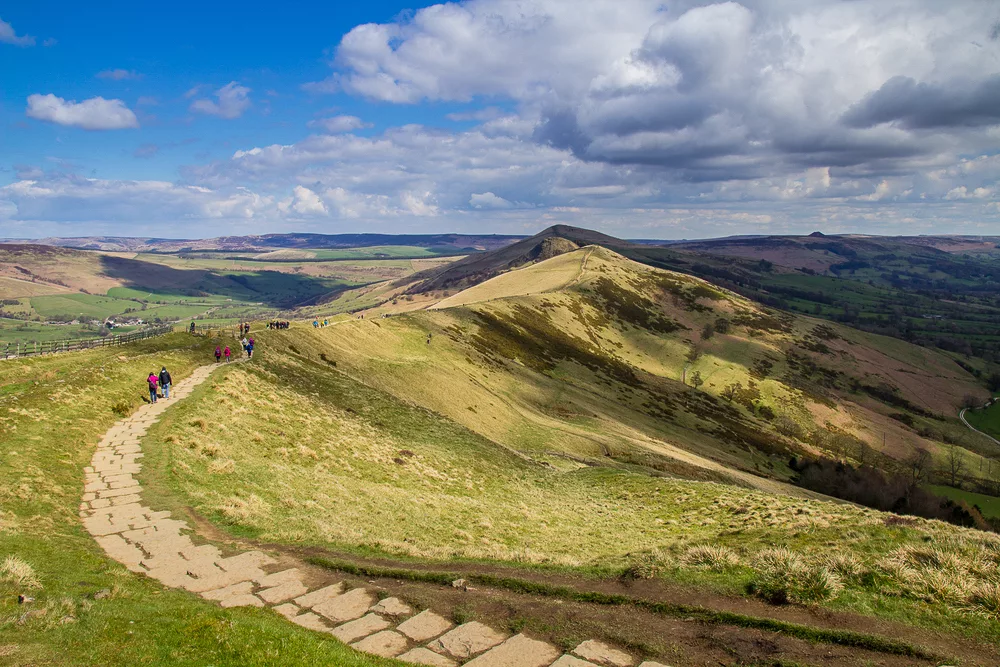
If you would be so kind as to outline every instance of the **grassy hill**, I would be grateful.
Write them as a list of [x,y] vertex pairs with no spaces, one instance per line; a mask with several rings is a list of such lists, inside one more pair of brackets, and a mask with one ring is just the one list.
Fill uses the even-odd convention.
[[[890,514],[835,500],[797,485],[791,457],[825,456],[910,471],[911,454],[923,448],[942,466],[955,442],[972,471],[982,456],[1000,456],[952,416],[966,393],[983,392],[972,375],[942,353],[817,319],[775,311],[692,276],[651,268],[602,247],[559,244],[559,251],[444,298],[396,291],[399,306],[418,304],[421,309],[385,317],[341,318],[327,328],[259,332],[254,362],[221,369],[193,395],[168,410],[144,439],[143,500],[190,518],[204,539],[262,546],[319,562],[377,563],[395,581],[437,569],[496,572],[537,582],[523,590],[555,595],[568,582],[591,591],[619,590],[715,605],[704,636],[757,641],[734,608],[752,607],[761,627],[780,628],[779,620],[857,628],[935,642],[945,655],[988,655],[1000,638],[1000,537],[934,520]],[[20,664],[126,661],[131,663],[266,664],[279,654],[284,664],[376,664],[262,610],[224,610],[130,574],[106,560],[75,518],[84,469],[100,432],[138,400],[149,365],[166,363],[180,380],[217,344],[177,334],[127,348],[4,363],[0,368],[0,437],[5,442],[0,547],[31,569],[0,575],[0,642]],[[507,617],[498,602],[456,607],[455,618],[499,619],[571,642],[573,635],[531,600]],[[47,613],[20,625],[16,594],[29,585]],[[837,641],[861,641],[838,635],[803,652],[816,663],[826,662]],[[594,618],[640,618],[631,610],[615,607]],[[677,664],[693,663],[698,654],[679,653]]]
[[[807,318],[774,312],[692,277],[651,269],[600,247],[586,247],[498,276],[427,309],[385,318],[340,320],[330,328],[261,333],[261,355],[252,366],[232,370],[197,403],[158,426],[152,486],[168,487],[198,511],[234,534],[273,544],[399,559],[500,562],[517,567],[538,567],[602,577],[633,570],[733,593],[760,590],[774,556],[824,590],[811,599],[839,608],[998,638],[996,623],[963,611],[965,586],[993,586],[995,565],[976,570],[982,557],[994,564],[1000,543],[988,534],[921,519],[902,519],[827,499],[792,484],[791,455],[823,454],[849,460],[880,454],[880,464],[904,460],[920,447],[945,456],[934,429],[972,439],[949,415],[964,393],[978,391],[974,378],[943,354]],[[972,466],[981,454],[1000,455],[979,441],[962,452]],[[948,575],[938,564],[945,558],[957,568]],[[726,388],[739,383],[743,388],[727,399]]]

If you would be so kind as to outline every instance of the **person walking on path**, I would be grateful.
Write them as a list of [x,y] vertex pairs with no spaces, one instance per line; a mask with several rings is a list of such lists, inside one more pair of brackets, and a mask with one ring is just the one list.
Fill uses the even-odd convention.
[[147,382],[150,395],[150,403],[157,403],[157,393],[158,377],[155,372],[151,372],[147,378]]
[[222,354],[222,350],[218,345],[215,350],[215,354],[216,362],[219,363],[221,359]]
[[254,338],[250,338],[247,345],[247,350],[248,358],[252,358],[253,349],[255,344]]
[[162,367],[159,376],[159,383],[162,389],[164,399],[169,399],[169,393],[172,383],[172,379],[169,373],[165,367]]
[[231,351],[229,346],[227,345],[224,350],[224,355],[227,363],[230,362],[231,355]]

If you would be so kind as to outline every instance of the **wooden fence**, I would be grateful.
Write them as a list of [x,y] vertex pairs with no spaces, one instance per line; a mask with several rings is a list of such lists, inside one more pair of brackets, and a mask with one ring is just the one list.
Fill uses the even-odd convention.
[[110,335],[100,338],[53,341],[0,344],[0,359],[15,358],[118,346],[153,337],[160,336],[173,331],[173,327],[169,325],[164,325],[118,335]]

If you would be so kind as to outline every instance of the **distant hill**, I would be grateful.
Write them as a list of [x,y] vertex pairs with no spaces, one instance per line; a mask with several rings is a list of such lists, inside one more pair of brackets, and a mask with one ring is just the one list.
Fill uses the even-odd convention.
[[406,281],[415,283],[406,291],[412,294],[441,290],[463,289],[490,279],[512,269],[549,258],[585,245],[597,245],[614,249],[622,249],[636,245],[596,231],[564,225],[554,225],[533,236],[484,254],[471,255],[456,262],[409,277]]
[[287,248],[325,249],[380,246],[385,245],[428,247],[447,247],[456,250],[470,250],[483,251],[496,249],[517,241],[522,236],[449,234],[424,235],[360,234],[322,234],[290,233],[286,234],[275,234],[219,237],[204,239],[168,239],[152,237],[125,237],[105,236],[83,237],[51,237],[30,241],[31,244],[117,252],[171,252],[220,250],[227,251],[268,250]]

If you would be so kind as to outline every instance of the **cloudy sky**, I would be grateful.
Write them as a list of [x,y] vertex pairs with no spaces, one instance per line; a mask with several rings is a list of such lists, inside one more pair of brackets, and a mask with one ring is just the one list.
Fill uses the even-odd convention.
[[832,232],[1000,234],[1000,3],[983,0],[746,0],[722,3],[646,0],[480,0],[424,6],[390,0],[361,3],[190,2],[150,3],[0,0],[0,237],[78,236],[99,234],[192,237],[271,232],[470,232],[531,233],[554,223],[576,224],[631,238],[697,238],[735,234]]

